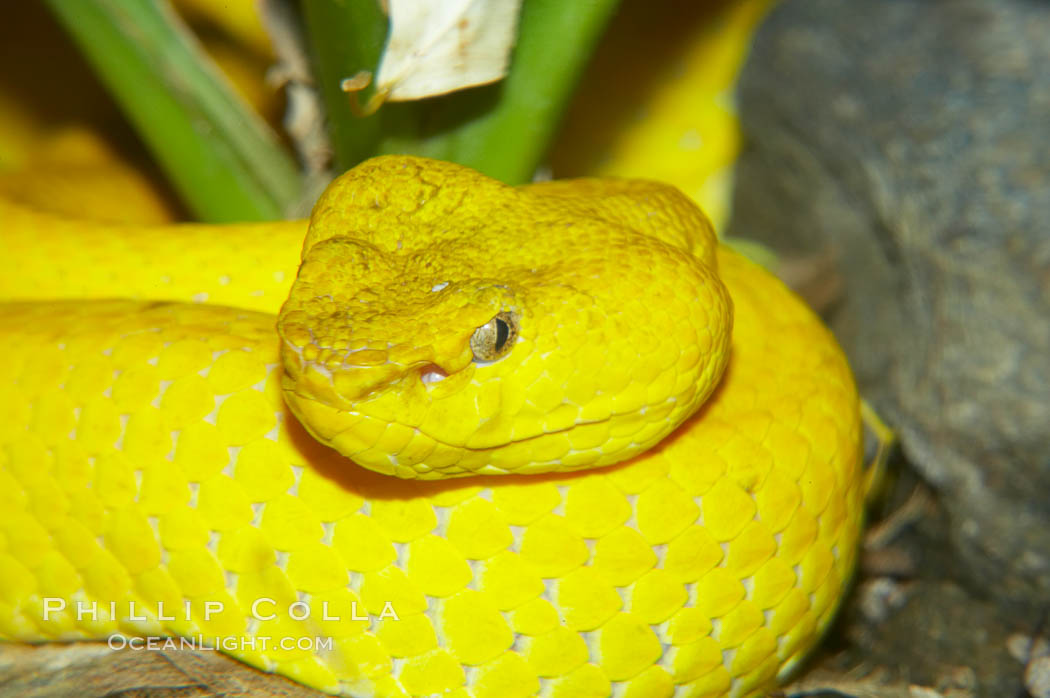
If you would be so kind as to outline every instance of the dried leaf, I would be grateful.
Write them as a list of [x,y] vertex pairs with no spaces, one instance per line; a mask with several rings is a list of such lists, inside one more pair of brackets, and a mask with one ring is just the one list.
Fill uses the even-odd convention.
[[510,51],[514,44],[521,0],[389,0],[391,31],[377,75],[377,91],[391,101],[419,99],[496,81],[506,74]]

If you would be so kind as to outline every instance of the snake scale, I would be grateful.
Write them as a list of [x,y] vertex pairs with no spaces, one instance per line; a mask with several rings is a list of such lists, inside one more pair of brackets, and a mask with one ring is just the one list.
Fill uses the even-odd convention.
[[855,563],[863,499],[858,398],[848,365],[829,331],[779,281],[718,243],[700,210],[672,187],[641,181],[589,179],[508,187],[463,167],[393,155],[368,161],[336,180],[317,203],[311,221],[227,226],[126,227],[71,221],[1,202],[3,256],[0,389],[0,638],[32,642],[124,636],[185,636],[213,643],[240,660],[324,690],[354,696],[760,696],[797,664],[831,620]]

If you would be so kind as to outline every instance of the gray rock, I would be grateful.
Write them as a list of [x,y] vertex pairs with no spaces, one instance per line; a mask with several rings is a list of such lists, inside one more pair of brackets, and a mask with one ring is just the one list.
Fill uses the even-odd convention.
[[864,394],[898,430],[906,457],[943,496],[952,524],[952,543],[973,586],[1042,610],[1050,594],[1050,3],[1033,0],[785,0],[764,23],[740,83],[741,118],[750,144],[740,165],[730,234],[757,239],[785,253],[833,249],[840,263],[846,291],[828,319],[849,354]]
[[1025,686],[1030,695],[1034,698],[1050,698],[1050,657],[1043,656],[1032,660],[1027,666],[1025,672]]

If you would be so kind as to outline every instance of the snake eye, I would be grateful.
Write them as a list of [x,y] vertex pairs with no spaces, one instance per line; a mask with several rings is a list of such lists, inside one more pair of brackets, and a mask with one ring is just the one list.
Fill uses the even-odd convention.
[[476,361],[492,361],[500,358],[509,352],[517,336],[518,328],[516,317],[511,312],[501,312],[484,325],[476,329],[470,340],[470,345]]

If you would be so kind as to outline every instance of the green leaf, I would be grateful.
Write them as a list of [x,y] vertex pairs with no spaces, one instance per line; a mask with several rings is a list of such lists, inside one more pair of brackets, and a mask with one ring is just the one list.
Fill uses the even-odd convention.
[[302,184],[295,163],[260,117],[237,95],[166,2],[155,0],[46,0],[55,15],[68,30],[154,154],[181,196],[199,219],[218,222],[275,219],[294,209]]

